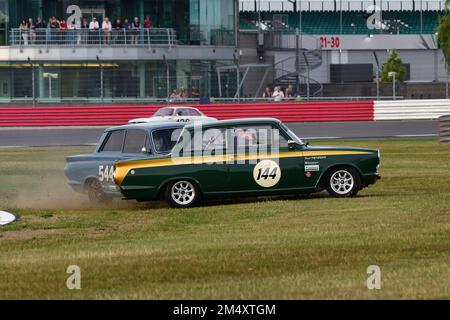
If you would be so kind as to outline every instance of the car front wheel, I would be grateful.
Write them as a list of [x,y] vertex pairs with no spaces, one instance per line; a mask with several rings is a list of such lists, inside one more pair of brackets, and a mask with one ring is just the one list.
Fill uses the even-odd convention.
[[189,181],[177,181],[170,184],[169,185],[166,190],[166,199],[168,203],[171,207],[178,208],[189,208],[194,206],[198,201],[200,197],[199,191],[195,184]]
[[353,197],[357,195],[361,188],[361,178],[359,173],[355,169],[351,168],[338,168],[333,170],[327,177],[327,190],[330,195],[337,197]]

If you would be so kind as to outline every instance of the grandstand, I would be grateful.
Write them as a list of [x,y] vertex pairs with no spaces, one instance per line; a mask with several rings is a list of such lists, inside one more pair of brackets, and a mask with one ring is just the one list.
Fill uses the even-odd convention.
[[[301,29],[304,34],[366,34],[375,32],[367,28],[367,19],[371,15],[363,11],[346,11],[342,12],[342,31],[340,26],[341,14],[337,11],[307,11],[302,13],[302,24]],[[382,11],[382,18],[383,28],[378,31],[378,33],[387,34],[433,34],[436,32],[440,11],[428,11],[422,12],[422,30],[421,27],[421,13],[416,11]],[[257,12],[243,11],[240,14],[240,31],[257,31],[260,24],[266,31],[283,31],[287,33],[295,33],[297,29],[300,29],[299,20],[299,13],[291,11],[261,11],[261,21]]]
[[[246,49],[243,60],[250,63],[263,62],[272,66],[265,74],[261,69],[248,73],[247,78],[259,83],[262,78],[264,83],[256,85],[249,81],[244,84],[244,95],[260,95],[260,89],[266,85],[294,85],[302,96],[309,98],[348,96],[368,96],[393,95],[392,85],[380,83],[379,75],[391,50],[396,49],[407,69],[407,82],[399,85],[400,95],[411,97],[442,98],[445,94],[445,84],[448,78],[448,68],[441,52],[438,47],[436,37],[439,18],[444,12],[445,0],[303,0],[267,1],[241,0],[239,9],[240,47]],[[258,44],[257,53],[251,51],[254,43]]]

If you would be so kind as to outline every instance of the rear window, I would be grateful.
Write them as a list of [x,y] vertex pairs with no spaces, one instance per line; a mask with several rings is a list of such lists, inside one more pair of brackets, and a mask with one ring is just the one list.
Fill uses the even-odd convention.
[[123,153],[134,154],[138,154],[143,153],[143,148],[146,148],[147,144],[147,138],[146,131],[142,130],[128,130],[126,135],[125,140],[123,151]]
[[182,131],[181,127],[176,129],[171,129],[157,130],[152,133],[153,142],[155,147],[156,152],[161,153],[170,153],[173,148],[175,145]]
[[154,117],[161,117],[172,116],[174,111],[174,110],[170,108],[163,108],[159,110],[154,114]]
[[121,152],[124,138],[125,132],[124,130],[119,130],[117,131],[111,131],[109,135],[106,142],[104,144],[102,150],[102,152]]

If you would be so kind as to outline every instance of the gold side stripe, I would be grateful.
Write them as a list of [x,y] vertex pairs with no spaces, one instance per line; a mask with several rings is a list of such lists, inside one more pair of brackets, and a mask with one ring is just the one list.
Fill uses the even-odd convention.
[[289,152],[266,154],[240,155],[229,155],[188,157],[157,159],[141,160],[129,162],[119,162],[116,164],[115,181],[119,186],[131,170],[146,168],[152,168],[185,165],[209,164],[216,163],[225,163],[230,162],[258,160],[267,159],[303,157],[337,156],[344,155],[353,155],[370,154],[370,152],[362,151],[310,151],[306,152]]

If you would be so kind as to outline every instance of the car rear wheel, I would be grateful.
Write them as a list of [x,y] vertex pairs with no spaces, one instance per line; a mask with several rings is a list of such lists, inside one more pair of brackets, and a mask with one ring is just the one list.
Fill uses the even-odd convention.
[[100,181],[96,180],[97,179],[93,179],[88,182],[88,184],[87,191],[89,200],[92,204],[97,205],[102,205],[110,203],[112,199],[103,191]]
[[168,203],[171,207],[178,208],[189,208],[194,206],[198,201],[200,197],[199,191],[195,184],[189,181],[180,180],[169,184],[166,190],[166,199]]
[[327,177],[327,190],[329,194],[335,197],[353,197],[357,195],[361,188],[361,178],[359,173],[355,169],[351,168],[336,168],[329,173]]

